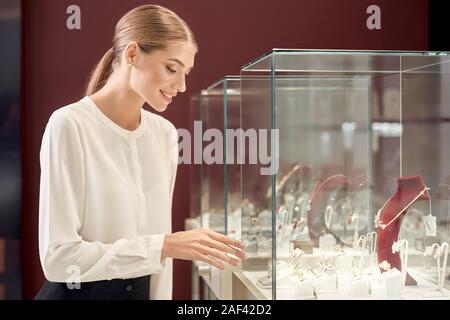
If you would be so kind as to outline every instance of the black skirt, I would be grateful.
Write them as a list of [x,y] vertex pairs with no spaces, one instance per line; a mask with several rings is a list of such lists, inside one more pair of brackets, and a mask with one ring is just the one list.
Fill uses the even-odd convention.
[[79,288],[74,287],[74,285],[63,283],[59,283],[46,281],[36,296],[34,300],[149,300],[150,275],[141,277],[129,279],[118,279],[79,283]]

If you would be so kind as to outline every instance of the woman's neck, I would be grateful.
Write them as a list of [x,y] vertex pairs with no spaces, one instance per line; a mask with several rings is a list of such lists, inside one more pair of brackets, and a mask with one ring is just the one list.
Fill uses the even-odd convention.
[[104,87],[90,96],[91,98],[101,111],[114,122],[121,127],[127,130],[133,131],[139,127],[141,119],[140,120],[141,109],[145,101],[128,87],[128,85],[124,83],[120,83],[117,78],[112,75],[110,79]]

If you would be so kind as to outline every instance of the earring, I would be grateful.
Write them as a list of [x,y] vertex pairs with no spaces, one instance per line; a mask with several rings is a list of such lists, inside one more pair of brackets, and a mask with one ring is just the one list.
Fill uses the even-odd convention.
[[391,269],[391,265],[385,260],[383,261],[379,264],[379,266],[380,268],[386,271],[390,271]]

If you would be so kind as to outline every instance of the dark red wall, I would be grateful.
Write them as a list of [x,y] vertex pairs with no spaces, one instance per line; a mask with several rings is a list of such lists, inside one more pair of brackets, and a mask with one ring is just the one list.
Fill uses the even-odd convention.
[[[178,128],[189,128],[189,96],[227,74],[239,74],[240,67],[272,48],[382,49],[415,50],[426,50],[428,46],[428,0],[314,0],[226,0],[169,0],[153,2],[171,8],[187,21],[196,35],[200,50],[197,56],[195,69],[188,78],[188,89],[186,94],[178,97],[164,114]],[[133,0],[22,0],[23,21],[22,92],[22,155],[23,183],[22,228],[23,288],[24,298],[33,298],[43,281],[38,255],[38,236],[39,151],[42,134],[48,118],[55,109],[80,99],[89,73],[92,67],[110,47],[115,23],[128,9],[150,2]],[[173,211],[173,231],[184,229],[184,220],[189,214],[189,167],[183,164],[179,169],[175,191]],[[190,263],[177,261],[174,270],[174,299],[190,299]],[[380,5],[382,12],[382,30],[371,31],[366,28],[366,8],[372,4]],[[70,31],[66,28],[66,8],[73,4],[80,5],[82,30]]]

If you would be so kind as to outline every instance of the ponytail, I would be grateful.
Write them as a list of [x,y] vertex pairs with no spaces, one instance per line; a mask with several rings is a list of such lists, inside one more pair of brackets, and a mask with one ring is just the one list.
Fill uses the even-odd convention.
[[86,90],[85,95],[91,95],[98,91],[105,85],[113,70],[113,66],[114,56],[113,48],[110,48],[105,54],[100,61],[96,66],[91,74],[91,76]]

